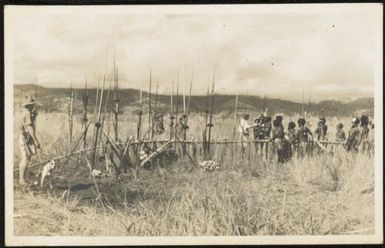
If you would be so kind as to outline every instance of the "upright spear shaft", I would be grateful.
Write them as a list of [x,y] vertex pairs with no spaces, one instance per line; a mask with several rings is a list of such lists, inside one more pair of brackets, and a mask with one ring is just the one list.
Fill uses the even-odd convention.
[[191,96],[192,92],[193,78],[193,73],[191,79],[190,84],[189,95],[187,103],[187,115],[189,115],[190,105]]
[[69,114],[69,138],[70,144],[72,143],[72,139],[73,123],[73,107],[74,97],[73,93],[72,86],[70,86],[70,97]]
[[179,111],[179,79],[177,76],[177,80],[176,95],[176,112],[175,117],[176,123],[179,123],[178,117]]
[[170,97],[170,109],[171,107],[170,112],[170,133],[169,131],[170,136],[170,140],[174,139],[173,138],[174,124],[175,126],[174,119],[175,118],[174,115],[173,97],[174,91],[174,83],[172,80],[172,91]]
[[83,123],[84,127],[83,144],[83,148],[86,148],[87,144],[87,134],[88,128],[87,123],[88,121],[87,116],[88,98],[89,98],[87,86],[87,79],[86,77],[85,84],[85,94],[83,96],[83,109],[84,113],[83,114]]
[[149,136],[151,140],[153,137],[153,131],[151,123],[152,123],[152,120],[151,115],[152,117],[151,108],[151,92],[152,80],[151,69],[150,69],[149,86],[149,104],[148,102],[149,107],[148,118],[148,123],[150,135]]
[[208,144],[208,153],[210,152],[210,148],[211,134],[211,129],[213,126],[212,122],[213,112],[214,98],[214,94],[215,78],[215,72],[214,70],[213,77],[212,90],[211,94],[211,98],[210,113],[209,123]]
[[35,116],[34,121],[35,133],[37,129],[36,126],[37,121],[36,120],[38,112],[38,87],[36,82],[35,87],[35,99],[36,103],[34,108]]
[[236,129],[237,125],[237,118],[238,102],[238,93],[236,93],[235,102],[234,120],[233,136],[233,140],[235,140]]
[[114,109],[115,123],[114,127],[115,135],[115,140],[117,143],[118,139],[118,124],[119,106],[119,100],[118,96],[119,92],[118,79],[118,67],[116,67],[116,73],[115,70],[115,59],[114,62],[114,84],[115,86],[114,93],[115,111]]
[[95,118],[97,113],[98,107],[99,95],[100,81],[98,80],[96,92],[96,97],[95,108],[94,112]]
[[140,140],[140,136],[141,126],[143,110],[142,101],[142,91],[140,88],[139,96],[140,108],[138,116],[138,120],[137,133],[137,138],[138,142]]
[[[186,108],[186,104],[185,87],[185,83],[184,70],[183,72],[183,103],[184,109],[183,118],[184,122],[183,129],[183,141],[185,141],[186,141],[187,137],[188,121],[188,117],[189,105],[191,97],[192,84],[192,80],[191,78],[190,84],[189,99],[188,97],[187,110]],[[186,143],[184,142],[183,143],[183,155],[185,155],[186,147]]]
[[209,111],[209,86],[207,89],[206,103],[205,116],[205,126],[203,138],[204,148],[205,157],[207,154],[207,150],[208,146],[207,141],[207,129],[208,125]]
[[101,122],[100,124],[101,118],[101,111],[103,99],[103,95],[105,83],[106,78],[104,74],[104,77],[101,91],[100,95],[99,106],[98,111],[97,120],[95,124],[95,130],[94,145],[93,154],[92,165],[93,167],[91,168],[95,168],[96,158],[96,149],[98,144],[99,130],[100,132]]
[[185,119],[186,111],[186,105],[185,90],[185,75],[184,68],[183,66],[182,82],[182,86],[183,102],[183,113]]
[[157,78],[156,90],[155,97],[155,115],[157,114],[158,110],[158,93],[159,83],[159,79]]
[[304,88],[302,88],[302,102],[301,115],[304,116]]

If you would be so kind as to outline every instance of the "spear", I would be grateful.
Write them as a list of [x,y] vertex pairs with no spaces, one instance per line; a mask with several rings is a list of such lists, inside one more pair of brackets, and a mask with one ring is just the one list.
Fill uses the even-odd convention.
[[141,125],[142,119],[142,113],[143,115],[142,108],[143,108],[142,105],[142,91],[140,88],[140,109],[138,115],[138,119],[137,134],[137,139],[139,142],[140,138]]
[[184,68],[183,66],[182,82],[182,86],[183,102],[183,113],[185,119],[186,111],[186,105],[185,90],[185,77]]
[[159,83],[159,79],[157,78],[156,90],[155,99],[155,114],[157,114],[158,108],[158,93]]
[[174,121],[174,112],[173,114],[174,110],[173,102],[174,86],[174,81],[172,81],[172,91],[170,97],[170,109],[171,107],[170,112],[170,140],[172,140],[173,136],[173,129],[175,124]]
[[205,114],[205,126],[203,138],[204,140],[203,139],[204,147],[204,151],[206,155],[207,149],[207,132],[208,122],[209,106],[209,86],[207,89],[206,105]]
[[176,110],[175,117],[176,123],[179,123],[178,117],[179,111],[179,77],[177,77],[177,81],[176,94]]
[[98,144],[99,130],[100,132],[101,122],[100,124],[101,118],[101,112],[103,99],[103,95],[105,83],[106,78],[104,74],[104,77],[101,91],[100,96],[98,112],[96,121],[95,126],[94,146],[93,152],[92,165],[93,167],[91,168],[95,168],[96,156],[96,149]]
[[208,138],[208,153],[210,152],[210,148],[211,134],[211,129],[213,126],[212,122],[213,112],[214,98],[214,94],[215,78],[215,70],[213,74],[213,79],[211,95],[210,113],[209,119],[209,123]]
[[87,123],[88,122],[87,115],[87,109],[89,94],[88,96],[87,82],[87,78],[86,76],[85,85],[85,93],[83,95],[83,111],[84,109],[83,118],[84,131],[83,142],[83,148],[86,148],[87,144],[87,139],[86,141],[88,128]]
[[[184,122],[183,131],[183,141],[186,141],[187,137],[188,121],[188,117],[189,105],[191,97],[191,93],[192,87],[193,77],[191,78],[190,85],[189,97],[188,99],[187,108],[186,110],[186,105],[185,86],[185,81],[184,72],[183,74],[183,101],[184,111],[183,118]],[[183,142],[183,156],[185,153],[186,147],[185,149],[186,144],[187,143]]]
[[304,116],[304,86],[302,89],[302,102],[301,115]]
[[94,114],[96,117],[98,107],[96,106],[98,106],[99,96],[100,81],[98,80],[96,92],[96,100]]
[[[118,139],[118,123],[119,105],[119,97],[118,99],[119,90],[118,83],[119,85],[118,76],[118,68],[119,67],[115,66],[115,55],[114,58],[114,95],[115,111],[114,109],[115,123],[114,127],[115,135],[115,140],[117,143]],[[116,67],[116,72],[115,70]]]
[[233,140],[235,140],[236,129],[237,123],[237,117],[238,101],[238,93],[236,93],[235,100],[235,106],[234,117],[234,121],[233,136]]
[[149,107],[148,118],[148,122],[150,139],[154,138],[153,137],[153,131],[151,123],[151,94],[152,78],[151,71],[151,67],[150,69],[149,86],[149,104],[148,102]]
[[73,123],[73,107],[74,97],[72,88],[72,84],[70,87],[70,97],[69,114],[69,138],[70,144],[72,143],[72,139]]
[[35,117],[34,119],[35,133],[37,129],[36,126],[37,121],[36,120],[38,112],[38,87],[36,82],[35,87],[35,99],[36,103],[34,108],[34,112],[35,116],[33,117]]
[[189,111],[191,96],[192,91],[193,79],[193,73],[191,79],[190,83],[190,87],[188,100],[187,105],[187,115],[189,115]]

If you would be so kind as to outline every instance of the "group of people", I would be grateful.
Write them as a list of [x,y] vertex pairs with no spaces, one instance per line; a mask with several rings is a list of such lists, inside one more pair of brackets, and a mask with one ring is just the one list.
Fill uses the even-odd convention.
[[[266,111],[255,119],[252,125],[248,123],[250,116],[249,114],[244,114],[240,121],[239,130],[243,148],[245,143],[250,144],[254,140],[263,140],[274,143],[274,151],[278,158],[278,161],[283,162],[296,153],[300,156],[307,155],[309,148],[310,141],[323,141],[327,140],[328,128],[325,117],[321,117],[313,134],[307,121],[302,117],[298,118],[297,123],[289,121],[286,132],[283,123],[283,114],[276,114],[273,122],[270,115]],[[32,157],[40,147],[40,143],[36,135],[36,119],[37,113],[36,109],[37,103],[33,97],[28,95],[23,97],[21,107],[21,119],[19,123],[19,128],[20,134],[19,141],[19,145],[21,153],[21,159],[19,165],[19,181],[21,185],[26,185],[26,171]],[[369,120],[368,116],[364,115],[359,118],[356,117],[352,119],[352,125],[348,133],[347,138],[343,128],[343,123],[338,123],[335,140],[339,142],[343,142],[347,151],[352,152],[356,152],[361,148],[364,152],[373,150],[373,138],[369,134],[373,134],[374,126]],[[172,130],[172,137],[176,136],[181,140],[186,134],[187,125],[186,116],[181,116],[176,123],[170,121],[170,130]],[[163,121],[163,115],[159,114],[154,116],[153,125],[155,135],[161,135],[165,133]],[[264,143],[259,144],[255,144],[255,149],[259,146],[262,152]]]
[[[175,123],[174,121],[175,117],[171,117],[169,127],[171,131],[170,135],[173,137],[177,135],[179,139],[183,139],[184,136],[186,131],[184,130],[188,129],[188,125],[186,123],[186,119],[184,118],[188,118],[184,115],[183,115],[179,117],[177,122]],[[160,137],[164,134],[165,134],[164,120],[163,115],[162,113],[156,113],[153,117],[153,126],[154,136],[159,137]]]
[[[253,141],[263,141],[273,142],[274,154],[276,154],[279,162],[284,162],[294,154],[297,153],[298,156],[302,157],[308,154],[311,142],[324,141],[328,141],[328,127],[324,116],[320,117],[314,132],[311,131],[309,122],[303,117],[298,118],[297,123],[289,121],[286,132],[283,123],[283,114],[276,114],[273,122],[270,115],[266,111],[255,119],[253,124],[249,124],[250,115],[248,113],[244,114],[240,121],[239,130],[243,149],[249,145]],[[367,115],[362,115],[361,118],[354,117],[349,131],[347,137],[343,128],[343,123],[338,123],[334,141],[341,142],[347,151],[352,152],[358,152],[360,146],[364,153],[373,149],[373,137],[370,137],[370,129],[374,130],[374,124],[371,123]],[[264,142],[256,142],[255,146],[256,150],[260,148],[262,153]],[[319,142],[318,146],[323,146]]]

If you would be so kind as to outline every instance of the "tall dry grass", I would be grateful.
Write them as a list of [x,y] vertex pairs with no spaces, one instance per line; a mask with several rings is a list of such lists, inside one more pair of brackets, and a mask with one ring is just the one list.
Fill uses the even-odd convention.
[[[254,146],[249,146],[245,156],[240,151],[240,146],[212,146],[214,160],[220,161],[221,167],[219,171],[208,173],[191,166],[190,161],[186,158],[164,166],[157,166],[151,171],[140,170],[135,177],[128,176],[124,182],[118,182],[110,178],[98,181],[104,205],[92,200],[96,196],[91,192],[91,199],[82,191],[71,191],[67,197],[62,198],[60,189],[32,196],[19,191],[15,192],[15,214],[23,217],[15,218],[15,234],[20,235],[128,235],[143,236],[166,235],[305,235],[341,234],[355,230],[374,230],[374,200],[374,159],[362,154],[353,155],[341,150],[334,150],[334,156],[327,153],[301,159],[295,158],[283,165],[255,154]],[[67,132],[68,128],[65,114],[41,114],[38,120],[38,132],[43,147],[40,156],[46,158],[70,149]],[[65,176],[67,181],[89,183],[89,178],[79,172],[88,170],[80,159],[71,159],[69,164],[63,165],[63,175],[56,175],[58,182]],[[214,139],[231,139],[234,120],[215,117],[213,132]],[[120,135],[123,137],[136,135],[135,116],[123,115],[120,119]],[[195,135],[203,132],[204,115],[194,116],[190,117],[190,132]],[[329,124],[332,133],[337,122],[341,121],[347,126],[349,120],[330,119]],[[81,128],[79,121],[74,127],[76,136],[80,136]],[[89,140],[93,140],[91,128]],[[18,160],[18,151],[14,158]],[[143,119],[144,127],[147,122]],[[197,155],[198,160],[203,159]]]

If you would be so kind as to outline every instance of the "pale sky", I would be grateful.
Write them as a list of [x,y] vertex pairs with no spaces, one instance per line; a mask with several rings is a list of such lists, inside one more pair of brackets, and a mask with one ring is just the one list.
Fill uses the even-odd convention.
[[212,79],[212,71],[216,71],[216,93],[258,95],[299,101],[302,97],[302,88],[304,86],[306,101],[310,95],[312,101],[353,98],[373,95],[374,65],[378,50],[379,28],[382,11],[372,11],[367,8],[356,8],[345,12],[343,8],[332,11],[311,12],[297,11],[295,6],[287,7],[288,11],[260,11],[264,6],[251,7],[246,5],[242,7],[258,10],[244,13],[233,11],[185,11],[186,7],[168,12],[167,9],[160,11],[145,9],[136,12],[130,11],[130,6],[120,7],[104,7],[105,11],[94,11],[89,7],[66,8],[63,12],[60,8],[47,9],[40,7],[22,8],[15,11],[10,23],[12,32],[6,34],[12,36],[14,80],[15,84],[37,83],[47,87],[69,87],[69,82],[74,87],[84,87],[84,79],[88,78],[89,87],[96,86],[96,82],[102,77],[106,67],[109,74],[112,70],[113,54],[115,54],[119,72],[119,81],[122,88],[141,88],[147,91],[150,66],[155,86],[159,78],[159,93],[171,93],[172,81],[176,81],[179,73],[179,87],[182,91],[184,77],[186,93],[193,73],[193,94],[205,94]]

